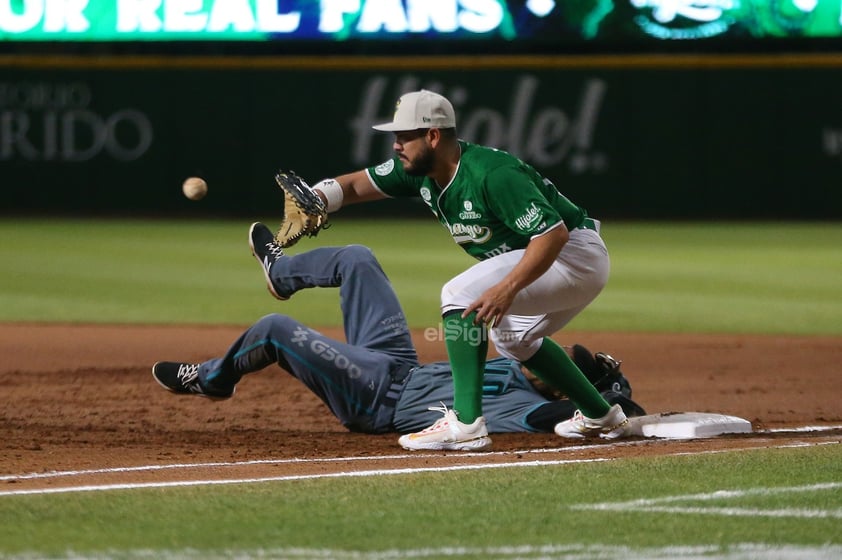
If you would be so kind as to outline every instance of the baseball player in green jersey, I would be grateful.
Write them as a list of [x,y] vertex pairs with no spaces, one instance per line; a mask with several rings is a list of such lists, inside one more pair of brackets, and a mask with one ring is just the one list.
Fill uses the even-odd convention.
[[608,252],[599,233],[600,224],[559,192],[552,182],[512,154],[459,140],[452,103],[438,93],[422,90],[404,94],[397,103],[393,121],[374,126],[376,130],[394,133],[394,157],[379,165],[329,179],[313,185],[330,213],[350,204],[392,197],[420,197],[461,248],[480,261],[445,284],[440,295],[444,337],[452,372],[454,391],[453,408],[426,430],[401,436],[399,444],[408,449],[426,449],[432,441],[442,449],[479,450],[491,447],[482,407],[482,379],[490,338],[500,355],[517,361],[550,386],[564,393],[579,407],[573,419],[557,424],[555,432],[562,437],[577,438],[593,435],[610,438],[625,436],[628,421],[620,406],[610,406],[550,335],[560,330],[596,298],[606,284],[610,268]]

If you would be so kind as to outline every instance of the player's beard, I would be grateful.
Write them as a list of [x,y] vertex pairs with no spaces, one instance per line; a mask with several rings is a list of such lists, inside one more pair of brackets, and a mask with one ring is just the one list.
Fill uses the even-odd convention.
[[411,176],[427,176],[433,170],[434,154],[432,148],[425,146],[421,152],[412,160],[406,160],[404,163],[404,169],[407,174]]

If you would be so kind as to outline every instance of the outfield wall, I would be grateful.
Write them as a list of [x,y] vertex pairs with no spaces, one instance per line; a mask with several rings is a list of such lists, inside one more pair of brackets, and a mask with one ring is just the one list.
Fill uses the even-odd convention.
[[[553,178],[563,191],[598,216],[632,218],[842,218],[842,137],[842,55],[656,55],[560,57],[265,57],[93,56],[76,57],[0,56],[0,185],[3,215],[42,212],[91,213],[174,213],[261,214],[280,202],[271,177],[277,167],[291,168],[312,180],[378,163],[390,155],[391,136],[371,131],[372,123],[390,119],[395,99],[404,91],[425,87],[443,92],[455,102],[461,137],[499,147],[519,155]],[[212,192],[199,207],[180,196],[180,181],[193,174],[207,178]],[[387,204],[367,210],[424,212],[420,205]]]

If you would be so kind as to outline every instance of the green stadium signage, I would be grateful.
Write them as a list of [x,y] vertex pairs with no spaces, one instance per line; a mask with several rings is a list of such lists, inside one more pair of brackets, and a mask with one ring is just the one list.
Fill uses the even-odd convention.
[[513,42],[554,46],[589,43],[706,41],[711,39],[760,40],[771,38],[834,38],[842,36],[839,0],[583,0],[569,3],[548,0],[508,1],[500,0],[0,0],[0,41],[223,41],[336,43],[351,39],[379,41],[407,41],[413,43],[483,40],[491,47]]

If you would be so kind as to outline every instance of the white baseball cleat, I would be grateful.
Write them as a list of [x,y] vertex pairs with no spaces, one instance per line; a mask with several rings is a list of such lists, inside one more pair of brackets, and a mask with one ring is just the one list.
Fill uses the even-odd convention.
[[484,417],[480,416],[472,424],[465,424],[459,421],[454,411],[443,405],[442,407],[432,407],[428,410],[435,410],[443,412],[444,416],[429,427],[419,432],[404,435],[399,438],[399,443],[404,449],[413,450],[442,450],[465,451],[480,451],[489,449],[492,443],[488,433]]
[[584,438],[590,436],[598,436],[607,439],[613,439],[630,435],[629,422],[625,414],[619,404],[615,404],[610,408],[608,413],[601,418],[593,419],[586,417],[577,409],[571,419],[556,424],[554,430],[557,435],[568,438]]

